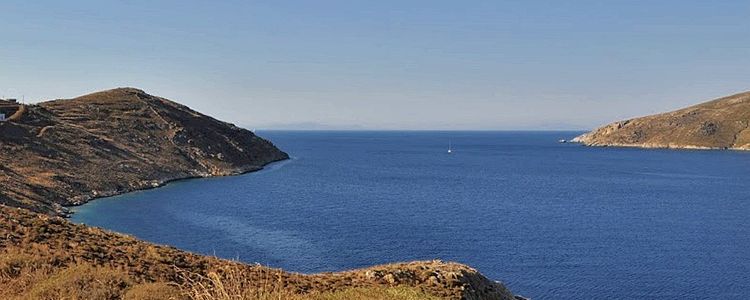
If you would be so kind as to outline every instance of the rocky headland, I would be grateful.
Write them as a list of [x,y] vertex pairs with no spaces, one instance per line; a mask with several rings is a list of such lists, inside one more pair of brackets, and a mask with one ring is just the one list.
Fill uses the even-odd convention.
[[[141,90],[130,88],[120,88],[91,94],[68,100],[55,100],[32,105],[17,105],[11,118],[0,124],[0,189],[0,203],[50,214],[66,214],[65,206],[82,204],[94,198],[109,196],[136,190],[156,187],[173,180],[196,177],[231,175],[258,170],[270,162],[287,159],[288,155],[270,143],[249,131],[204,115],[169,100],[147,94]],[[13,105],[5,104],[12,109]]]
[[750,91],[717,99],[671,112],[626,120],[609,124],[577,137],[571,141],[591,146],[609,146],[655,148],[690,149],[719,149],[750,150]]
[[61,217],[67,214],[66,206],[78,205],[96,198],[159,186],[169,181],[187,178],[232,175],[262,169],[265,164],[289,158],[286,153],[249,131],[204,115],[169,100],[131,88],[119,88],[65,100],[57,100],[31,105],[0,101],[0,112],[10,117],[0,123],[0,275],[0,299],[353,299],[524,299],[514,295],[502,284],[488,279],[472,268],[457,263],[430,261],[391,264],[350,271],[307,275],[193,254],[170,247],[150,244],[125,235],[83,225],[74,224]]

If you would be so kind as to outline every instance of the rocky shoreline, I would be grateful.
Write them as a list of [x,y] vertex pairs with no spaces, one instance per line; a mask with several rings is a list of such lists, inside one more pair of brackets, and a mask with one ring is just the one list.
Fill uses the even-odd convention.
[[721,150],[750,150],[750,91],[717,99],[671,112],[615,122],[601,127],[577,137],[570,141],[590,146],[632,147],[662,149]]
[[634,143],[626,144],[628,143],[596,143],[586,142],[581,140],[577,137],[569,141],[572,143],[576,143],[591,147],[614,147],[631,148],[654,149],[683,150],[719,150],[742,151],[750,151],[750,148],[721,147],[711,147],[692,145],[665,144],[661,144],[641,143],[640,144]]
[[60,206],[60,210],[56,212],[57,215],[68,219],[73,213],[69,208],[86,204],[91,201],[101,198],[111,197],[125,194],[133,192],[147,190],[162,187],[170,183],[184,180],[228,176],[235,176],[260,171],[270,164],[289,159],[287,158],[281,158],[281,159],[269,162],[265,165],[261,166],[248,166],[244,168],[240,168],[230,171],[225,174],[218,175],[198,172],[196,169],[195,175],[166,177],[157,179],[142,181],[134,184],[129,188],[118,190],[101,191],[93,190],[87,193],[75,196],[68,201],[71,203],[65,206]]

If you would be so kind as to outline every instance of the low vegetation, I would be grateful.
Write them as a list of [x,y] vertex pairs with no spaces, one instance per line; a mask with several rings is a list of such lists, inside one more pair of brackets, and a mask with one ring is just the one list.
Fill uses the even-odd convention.
[[25,299],[95,299],[158,300],[175,299],[196,300],[289,299],[336,300],[343,299],[395,299],[410,300],[439,298],[425,293],[414,287],[368,287],[346,288],[337,291],[317,292],[313,291],[306,294],[297,294],[285,290],[283,282],[270,278],[263,280],[258,284],[250,281],[241,273],[235,270],[228,274],[210,273],[205,277],[192,274],[188,277],[197,277],[201,279],[186,279],[182,283],[161,281],[153,282],[144,282],[134,277],[125,270],[112,267],[96,266],[86,263],[78,263],[67,266],[55,266],[55,262],[48,260],[45,256],[25,254],[14,250],[4,252],[0,262],[0,299],[18,300]]

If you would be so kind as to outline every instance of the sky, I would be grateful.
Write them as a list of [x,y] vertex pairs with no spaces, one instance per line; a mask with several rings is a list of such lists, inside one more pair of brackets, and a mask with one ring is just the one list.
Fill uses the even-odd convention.
[[750,89],[750,1],[617,1],[480,1],[343,0],[339,1],[49,1],[3,0],[0,4],[0,97],[23,97],[29,102],[74,97],[100,90],[128,86],[180,102],[208,115],[253,129],[534,130],[583,130],[621,119],[670,110]]

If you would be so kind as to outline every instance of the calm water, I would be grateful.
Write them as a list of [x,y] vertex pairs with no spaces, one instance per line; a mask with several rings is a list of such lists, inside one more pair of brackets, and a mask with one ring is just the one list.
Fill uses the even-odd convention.
[[[263,171],[242,176],[181,181],[162,188],[97,200],[78,209],[72,220],[130,234],[154,242],[172,245],[183,249],[303,272],[335,271],[388,262],[438,258],[471,264],[489,277],[505,282],[513,291],[537,299],[695,299],[699,298],[746,299],[750,296],[750,153],[718,151],[682,151],[590,148],[555,142],[577,134],[568,132],[261,132],[292,156],[292,160],[275,164]],[[451,156],[445,152],[449,138],[455,151]]]

